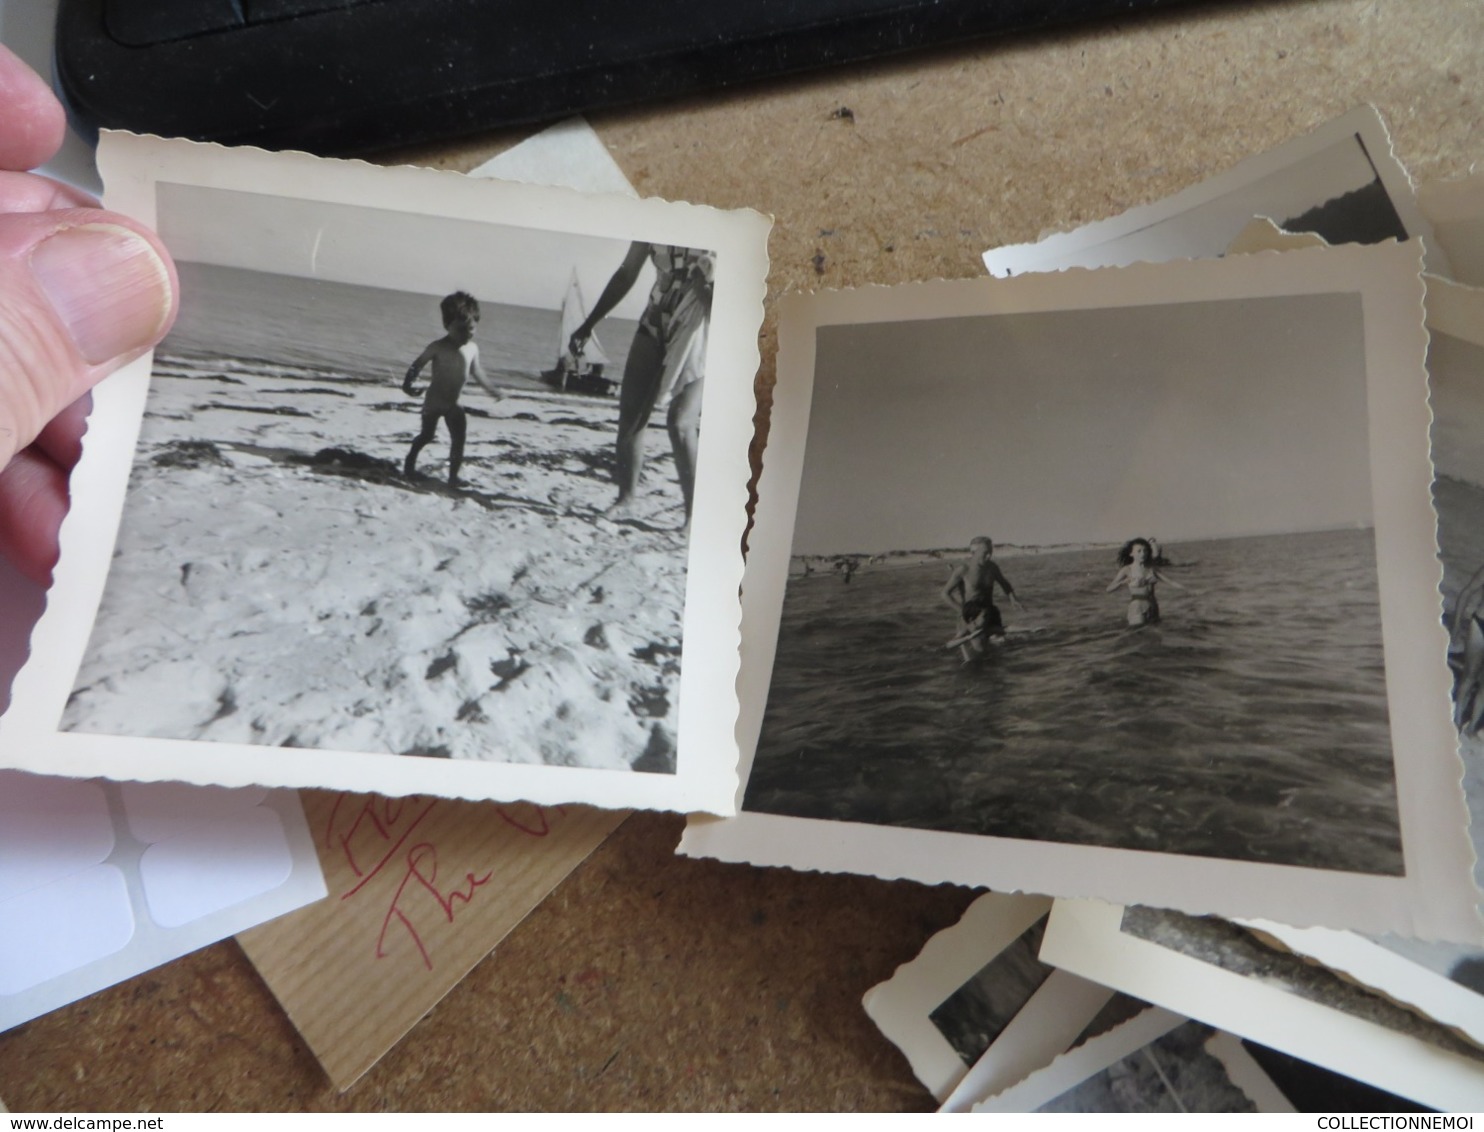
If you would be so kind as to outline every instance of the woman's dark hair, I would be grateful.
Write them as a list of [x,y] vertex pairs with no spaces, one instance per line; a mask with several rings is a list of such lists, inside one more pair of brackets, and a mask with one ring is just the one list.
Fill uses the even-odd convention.
[[1118,552],[1117,561],[1120,566],[1130,565],[1133,561],[1132,548],[1136,545],[1143,545],[1146,551],[1146,560],[1153,566],[1154,554],[1153,549],[1148,540],[1142,537],[1136,537],[1127,541]]

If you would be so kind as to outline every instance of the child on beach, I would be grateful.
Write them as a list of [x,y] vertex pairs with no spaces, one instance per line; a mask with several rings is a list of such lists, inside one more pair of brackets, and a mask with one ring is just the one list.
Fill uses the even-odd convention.
[[965,663],[983,653],[987,641],[1003,637],[1005,632],[1002,616],[992,600],[996,584],[1019,610],[1022,606],[1012,587],[993,558],[993,541],[987,537],[978,535],[969,544],[970,559],[967,563],[956,566],[941,593],[942,599],[959,612],[964,628],[958,635],[949,641],[945,647],[959,646]]
[[1155,556],[1149,540],[1137,536],[1124,544],[1118,555],[1119,570],[1105,591],[1111,593],[1121,586],[1128,586],[1130,598],[1126,621],[1133,628],[1157,622],[1160,616],[1154,587],[1162,581],[1178,588],[1184,588],[1181,584],[1159,573],[1154,564]]
[[480,317],[480,306],[472,295],[461,291],[446,296],[439,304],[446,335],[430,343],[408,369],[401,388],[410,396],[419,396],[412,383],[424,366],[431,363],[432,369],[421,412],[422,426],[404,461],[404,477],[414,477],[416,460],[423,447],[434,438],[439,420],[446,421],[451,441],[448,478],[450,487],[460,487],[459,472],[463,457],[467,417],[458,400],[468,377],[472,376],[498,401],[504,395],[488,381],[480,365],[478,348],[473,342],[474,328]]

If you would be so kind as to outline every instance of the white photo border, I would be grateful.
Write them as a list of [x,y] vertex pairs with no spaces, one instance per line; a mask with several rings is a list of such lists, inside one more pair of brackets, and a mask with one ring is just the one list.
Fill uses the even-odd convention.
[[1362,105],[1272,150],[1248,157],[1228,170],[1166,198],[1069,231],[1048,234],[1035,242],[986,250],[982,258],[989,273],[997,277],[1070,268],[1123,265],[1141,261],[1180,258],[1201,254],[1193,249],[1206,232],[1215,240],[1207,249],[1218,254],[1252,215],[1244,206],[1232,205],[1223,210],[1224,232],[1180,230],[1170,233],[1161,247],[1157,236],[1163,224],[1176,223],[1189,212],[1220,201],[1353,138],[1359,140],[1407,235],[1424,241],[1428,271],[1446,274],[1451,270],[1449,260],[1415,194],[1406,168],[1396,159],[1387,127],[1374,106]]
[[1054,907],[1042,949],[1043,960],[1237,1035],[1434,1108],[1470,1112],[1484,1111],[1484,1067],[1458,1054],[1277,988],[1121,931],[1123,907],[1095,901],[1058,901]]
[[[1040,1072],[1070,1050],[1072,1044],[1116,994],[1113,990],[1060,969],[1053,971],[939,1107],[941,1112],[962,1112]],[[1124,1028],[1147,1012],[1143,1011],[1088,1041]]]
[[1236,921],[1243,926],[1271,937],[1288,950],[1314,960],[1399,1003],[1415,1009],[1443,1025],[1453,1027],[1484,1048],[1484,997],[1438,972],[1429,969],[1367,937],[1355,933],[1319,928],[1298,928],[1262,919]]
[[1018,894],[985,893],[970,905],[958,923],[932,936],[915,959],[901,965],[889,979],[869,989],[862,1000],[865,1011],[880,1030],[906,1056],[917,1078],[941,1102],[970,1070],[931,1019],[930,1014],[1051,910],[1051,898]]
[[1187,1017],[1159,1007],[1150,1007],[1109,1031],[1061,1054],[1048,1064],[1006,1088],[978,1102],[970,1111],[977,1113],[994,1112],[1027,1112],[1036,1110],[1082,1083],[1186,1023]]

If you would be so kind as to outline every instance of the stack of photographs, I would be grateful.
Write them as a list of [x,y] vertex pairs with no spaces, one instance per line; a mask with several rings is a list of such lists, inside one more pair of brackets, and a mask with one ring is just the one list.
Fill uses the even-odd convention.
[[744,591],[738,817],[690,820],[681,851],[698,856],[978,886],[993,889],[864,1004],[944,1108],[1291,1111],[1312,1104],[1484,1108],[1484,1049],[1474,1012],[1481,927],[1466,792],[1481,776],[1475,729],[1484,718],[1484,545],[1475,545],[1484,513],[1484,308],[1468,285],[1482,193],[1454,187],[1417,197],[1375,111],[1364,108],[1174,198],[1067,234],[985,254],[991,278],[788,297],[780,314],[779,380]]
[[1484,1110],[1484,925],[1475,873],[1484,790],[1484,253],[1484,181],[1414,190],[1375,111],[1365,107],[1166,201],[1039,242],[985,253],[986,278],[784,296],[779,305],[778,378],[752,529],[745,511],[769,221],[757,215],[146,138],[109,137],[100,152],[112,205],[162,229],[194,296],[166,344],[100,387],[53,593],[0,729],[0,767],[39,773],[662,809],[691,815],[679,851],[692,857],[988,888],[962,920],[866,997],[865,1007],[945,1110],[1299,1111],[1319,1105]]

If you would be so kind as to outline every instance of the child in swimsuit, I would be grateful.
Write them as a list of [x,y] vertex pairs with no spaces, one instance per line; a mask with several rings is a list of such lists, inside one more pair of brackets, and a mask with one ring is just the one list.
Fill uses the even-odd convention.
[[420,433],[414,438],[404,461],[404,477],[414,478],[417,459],[424,446],[434,439],[439,421],[446,422],[451,442],[448,475],[449,487],[458,487],[466,434],[466,413],[458,401],[468,377],[472,376],[498,401],[504,394],[489,382],[480,364],[478,347],[473,343],[474,331],[480,317],[480,306],[473,296],[461,291],[446,296],[439,304],[446,335],[430,343],[407,370],[402,387],[407,396],[420,396],[413,384],[422,369],[431,363],[431,380],[423,396]]
[[958,610],[965,629],[948,643],[948,647],[958,646],[966,663],[984,652],[986,642],[1004,637],[1005,630],[1001,614],[993,600],[996,584],[1017,608],[1022,607],[1011,585],[993,559],[993,541],[987,537],[979,536],[971,540],[969,561],[955,567],[941,594],[941,600]]
[[1126,620],[1132,628],[1158,622],[1160,615],[1154,588],[1159,582],[1166,582],[1177,588],[1184,588],[1181,584],[1160,574],[1153,564],[1155,555],[1149,541],[1143,538],[1134,538],[1125,543],[1118,555],[1119,570],[1105,591],[1110,593],[1126,585],[1131,596]]

